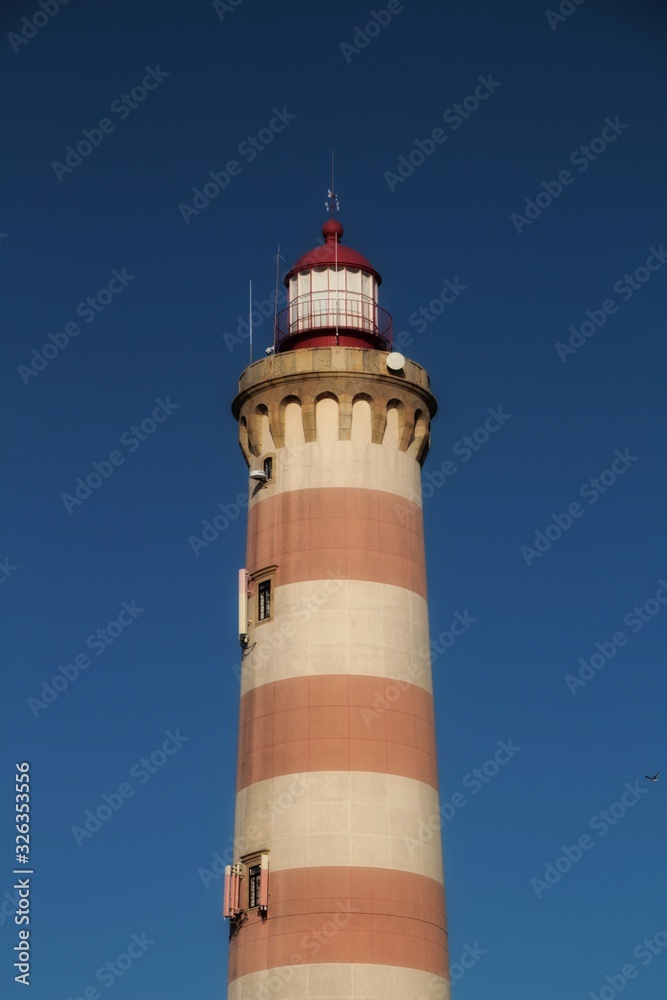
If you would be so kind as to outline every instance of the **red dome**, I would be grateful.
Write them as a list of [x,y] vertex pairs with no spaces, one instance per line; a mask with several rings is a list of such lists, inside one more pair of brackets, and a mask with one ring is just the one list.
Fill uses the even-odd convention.
[[344,231],[341,223],[335,219],[328,219],[321,228],[325,243],[312,249],[299,258],[285,277],[284,282],[287,286],[290,280],[297,272],[314,267],[335,264],[361,269],[374,275],[379,286],[382,280],[380,275],[365,257],[349,247],[340,244],[340,240]]

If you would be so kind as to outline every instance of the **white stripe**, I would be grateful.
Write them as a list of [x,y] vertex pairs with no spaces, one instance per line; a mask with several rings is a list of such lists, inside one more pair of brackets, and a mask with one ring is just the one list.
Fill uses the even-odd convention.
[[262,623],[253,630],[251,649],[242,660],[242,694],[251,688],[274,681],[313,675],[340,674],[385,677],[398,683],[413,683],[432,693],[429,642],[428,607],[425,599],[409,589],[377,582],[329,579],[288,584],[276,588],[274,602],[274,620]]
[[441,839],[442,820],[437,790],[422,782],[402,776],[372,772],[319,771],[285,775],[256,782],[237,793],[235,847],[239,856],[268,848],[272,872],[296,868],[330,866],[381,868],[409,872],[443,882]]
[[326,998],[330,1000],[351,1000],[362,997],[366,1000],[450,1000],[449,983],[440,977],[423,971],[400,967],[372,964],[328,963],[285,966],[246,975],[229,984],[228,1000],[291,1000],[295,998]]
[[[421,507],[421,469],[412,452],[401,452],[392,444],[377,445],[366,442],[322,440],[310,443],[295,443],[275,451],[274,478],[264,487],[251,489],[250,506],[264,501],[275,494],[297,490],[330,487],[342,487],[371,489],[389,493],[409,500]],[[262,468],[264,454],[253,460],[252,468]]]

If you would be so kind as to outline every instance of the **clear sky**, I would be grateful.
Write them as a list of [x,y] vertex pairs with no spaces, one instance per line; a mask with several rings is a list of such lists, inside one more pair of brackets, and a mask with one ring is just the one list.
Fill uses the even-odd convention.
[[[238,320],[247,313],[249,278],[260,313],[274,287],[277,246],[287,267],[320,237],[333,146],[345,241],[367,256],[383,276],[382,296],[404,354],[427,367],[441,408],[434,424],[424,505],[442,796],[454,1000],[611,1000],[654,1000],[667,992],[666,776],[651,785],[643,776],[667,767],[665,748],[667,585],[664,515],[666,217],[664,103],[667,20],[658,2],[601,0],[546,6],[535,1],[271,3],[7,1],[1,11],[4,204],[0,218],[3,275],[5,540],[0,556],[4,613],[0,876],[3,993],[19,995],[10,956],[20,930],[12,922],[14,762],[30,761],[32,778],[31,1000],[101,997],[217,1000],[225,996],[227,944],[214,858],[228,856],[233,823],[239,659],[236,618],[237,570],[244,560],[246,474],[230,406],[249,349]],[[191,545],[223,504],[230,524],[206,548]],[[107,795],[109,816],[90,837],[76,832]],[[255,323],[256,357],[271,341],[271,322]],[[453,643],[448,627],[458,613],[469,625]],[[89,497],[75,486],[96,471]],[[493,764],[499,740],[515,749]]]

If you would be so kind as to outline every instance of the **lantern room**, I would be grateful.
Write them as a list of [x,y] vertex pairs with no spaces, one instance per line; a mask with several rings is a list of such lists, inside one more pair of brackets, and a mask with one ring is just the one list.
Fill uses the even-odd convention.
[[329,219],[321,229],[325,243],[304,254],[286,275],[285,282],[288,292],[288,306],[276,317],[275,346],[277,354],[293,349],[329,346],[342,346],[391,351],[392,335],[392,322],[390,314],[378,305],[378,293],[381,277],[364,256],[340,243],[344,228],[337,219]]

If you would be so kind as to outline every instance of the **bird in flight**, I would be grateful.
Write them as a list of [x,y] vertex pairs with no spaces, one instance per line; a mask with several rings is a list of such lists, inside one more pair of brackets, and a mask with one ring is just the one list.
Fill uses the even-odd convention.
[[659,777],[660,772],[656,772],[655,775],[651,776],[645,775],[645,778],[650,781],[653,782],[657,781]]

